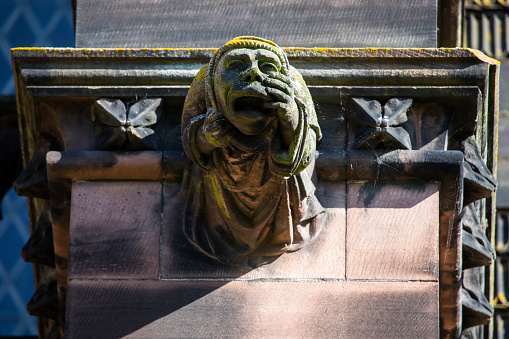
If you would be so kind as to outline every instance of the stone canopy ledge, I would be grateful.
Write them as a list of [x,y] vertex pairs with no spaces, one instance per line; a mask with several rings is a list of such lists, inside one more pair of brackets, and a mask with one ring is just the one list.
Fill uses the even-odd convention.
[[[356,280],[376,281],[375,290],[381,288],[381,281],[391,281],[400,288],[407,282],[427,284],[420,299],[436,300],[440,306],[435,311],[431,304],[414,312],[425,314],[426,323],[437,327],[426,335],[448,338],[458,338],[462,329],[488,323],[492,313],[490,302],[491,287],[482,285],[494,257],[491,241],[495,206],[498,97],[498,62],[477,51],[468,49],[396,49],[368,48],[356,49],[284,48],[290,62],[302,75],[309,89],[323,136],[316,148],[314,181],[333,226],[323,232],[343,236],[342,243],[317,242],[316,248],[336,248],[336,252],[323,260],[323,270],[301,269],[285,260],[311,260],[312,254],[290,254],[277,265],[248,272],[218,268],[205,260],[198,265],[199,269],[187,271],[197,257],[176,251],[170,229],[180,229],[181,186],[187,167],[181,139],[181,119],[184,101],[193,79],[214,54],[215,49],[71,49],[17,48],[12,50],[24,163],[25,169],[14,185],[18,194],[28,196],[32,237],[28,244],[45,244],[25,255],[25,259],[35,264],[36,294],[46,296],[49,303],[59,310],[59,316],[34,306],[34,314],[76,337],[88,335],[77,320],[66,323],[66,310],[81,320],[79,304],[96,285],[104,293],[115,290],[115,279],[125,280],[119,288],[124,294],[132,288],[145,292],[165,286],[179,295],[183,279],[190,282],[188,287],[200,298],[204,292],[213,304],[216,293],[223,298],[239,298],[238,291],[250,293],[244,282],[252,278],[259,282],[313,280],[313,286],[323,279],[330,283],[333,291],[361,287],[362,283],[339,285]],[[371,253],[382,260],[385,249],[361,245],[365,227],[377,231],[376,224],[386,222],[377,216],[380,201],[398,200],[401,191],[430,205],[390,206],[390,215],[405,218],[390,227],[410,223],[417,231],[420,221],[405,214],[413,208],[429,208],[431,218],[422,230],[430,243],[421,245],[416,239],[407,242],[431,255],[428,268],[412,270],[409,256],[397,256],[409,251],[404,240],[395,251],[399,269],[386,276],[364,255]],[[131,207],[147,206],[147,218],[136,219],[139,229],[120,209],[103,212],[95,200],[102,197],[116,207],[123,207],[111,197],[124,194]],[[134,238],[131,249],[157,258],[152,261],[141,255],[131,261],[104,253],[107,244]],[[392,105],[404,106],[405,122],[389,125],[366,124],[362,117],[379,114],[380,122]],[[140,107],[149,107],[153,112],[153,121],[135,124],[129,119],[111,119],[120,114],[127,116]],[[134,234],[140,229],[155,240],[151,244],[134,236],[117,239],[118,234]],[[111,225],[122,224],[124,233],[110,231],[100,222],[102,217],[112,218]],[[108,239],[87,238],[87,226]],[[375,103],[381,112],[370,111],[365,102]],[[260,284],[254,290],[266,291],[271,286]],[[134,197],[145,191],[144,200],[137,202]],[[232,285],[222,290],[223,281],[233,281]],[[285,271],[286,267],[294,267],[296,274]],[[204,287],[200,279],[206,279],[211,286]],[[358,257],[348,256],[348,251],[359,253]],[[112,110],[104,102],[115,102]],[[403,234],[404,227],[394,235]],[[292,298],[282,294],[277,298]]]
[[[316,169],[319,181],[331,181],[356,180],[360,181],[381,180],[427,180],[441,182],[460,177],[464,157],[462,152],[456,151],[415,151],[396,150],[388,152],[379,153],[368,151],[343,151],[339,153],[327,153],[317,154]],[[74,181],[91,180],[160,180],[181,182],[187,158],[182,152],[174,151],[115,152],[109,151],[69,151],[65,152],[49,151],[46,157],[46,163],[49,178]]]

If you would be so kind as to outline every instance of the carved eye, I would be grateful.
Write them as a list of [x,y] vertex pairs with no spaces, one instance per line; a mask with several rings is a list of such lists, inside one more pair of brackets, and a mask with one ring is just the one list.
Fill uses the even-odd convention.
[[278,73],[279,71],[277,65],[271,62],[262,62],[259,67],[262,72],[267,74],[270,73],[274,73],[272,72]]
[[244,61],[237,59],[233,59],[227,63],[227,68],[231,70],[240,70],[245,68],[246,67],[246,63]]

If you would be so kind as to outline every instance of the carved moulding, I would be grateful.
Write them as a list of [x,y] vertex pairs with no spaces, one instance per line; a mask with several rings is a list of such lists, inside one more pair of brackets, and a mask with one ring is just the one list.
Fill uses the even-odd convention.
[[[339,115],[327,117],[327,123],[321,125],[324,136],[318,148],[319,156],[315,163],[319,180],[437,180],[440,184],[440,312],[442,337],[459,337],[462,329],[470,325],[471,317],[462,320],[461,245],[462,227],[461,220],[463,197],[461,187],[470,185],[464,178],[466,160],[464,141],[474,135],[482,161],[492,173],[495,167],[494,148],[496,125],[494,118],[497,104],[495,100],[497,63],[469,50],[355,50],[285,49],[291,63],[299,70],[307,84],[317,108],[318,120],[325,119],[321,114],[328,107]],[[49,190],[58,275],[59,313],[64,314],[67,277],[67,262],[71,182],[75,180],[140,179],[181,181],[185,158],[180,141],[180,116],[186,93],[193,79],[212,56],[212,50],[56,50],[14,50],[14,56],[25,164],[35,155],[36,138],[54,140],[48,160]],[[97,136],[90,112],[96,101],[104,98],[136,101],[144,97],[155,98],[164,97],[164,109],[154,133],[165,137],[157,152],[147,151],[131,154],[95,151]],[[382,106],[393,98],[412,99],[404,126],[410,138],[411,150],[376,149],[377,145],[365,151],[355,150],[355,118],[348,113],[352,111],[352,98],[375,100]],[[488,224],[488,240],[492,225],[493,201],[489,198],[477,206],[480,225]],[[33,195],[30,199],[32,228],[48,206]],[[463,308],[478,312],[471,305],[482,305],[469,292],[464,298]],[[122,168],[122,156],[139,165],[140,174],[126,165]],[[121,66],[113,72],[101,73],[113,62]],[[345,122],[353,127],[347,131],[333,124]],[[436,124],[446,127],[433,130],[434,135],[423,133]],[[56,80],[51,70],[65,69]],[[489,188],[473,187],[472,191],[488,192]],[[485,291],[476,287],[482,295],[489,295],[489,283]],[[413,70],[410,74],[401,67],[402,63]],[[63,67],[69,63],[80,66],[75,68]],[[484,242],[472,232],[476,241]],[[472,264],[486,263],[475,259]],[[369,70],[364,66],[371,62]]]

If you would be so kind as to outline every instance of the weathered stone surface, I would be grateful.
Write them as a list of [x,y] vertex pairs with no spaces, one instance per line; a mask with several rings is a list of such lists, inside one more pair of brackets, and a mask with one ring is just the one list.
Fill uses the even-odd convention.
[[70,228],[69,279],[82,277],[95,278],[157,278],[159,266],[159,251],[162,207],[161,198],[161,184],[157,182],[74,182],[72,192],[71,223]]
[[332,281],[236,281],[227,283],[223,281],[74,281],[69,282],[68,297],[68,319],[66,336],[73,338],[114,337],[149,338],[358,338],[438,338],[438,282],[366,282]]
[[177,1],[146,0],[141,3],[136,0],[120,0],[104,2],[99,0],[81,0],[77,2],[76,29],[76,47],[150,47],[154,48],[177,47],[189,48],[204,47],[218,47],[235,36],[244,35],[260,36],[276,41],[282,46],[323,47],[437,47],[437,2],[430,0],[423,0],[406,3],[403,7],[398,0],[380,0],[375,2],[367,0],[329,0],[313,2],[302,0],[274,0],[270,1],[222,0],[207,2],[197,0]]
[[378,182],[348,183],[347,210],[346,279],[386,279],[423,280],[438,281],[438,235],[439,219],[438,188],[437,184],[411,183],[392,184]]
[[194,248],[184,236],[183,231],[182,220],[185,202],[181,190],[181,185],[174,183],[165,183],[163,190],[164,207],[163,212],[163,230],[161,254],[161,274],[163,278],[185,278],[230,279],[241,277],[248,279],[272,278],[277,279],[321,279],[344,279],[345,245],[345,182],[340,182],[319,183],[316,190],[317,197],[327,212],[327,220],[324,228],[313,242],[298,251],[284,254],[270,264],[254,269],[243,267],[224,265],[208,257]]

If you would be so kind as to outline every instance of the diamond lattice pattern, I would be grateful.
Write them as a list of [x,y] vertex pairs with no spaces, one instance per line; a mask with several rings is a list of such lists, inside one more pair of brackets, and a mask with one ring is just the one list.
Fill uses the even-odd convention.
[[29,315],[26,310],[26,304],[32,295],[34,290],[32,270],[32,265],[24,262],[20,255],[21,249],[29,238],[28,216],[26,202],[26,198],[18,197],[12,188],[3,198],[1,206],[3,214],[3,218],[0,222],[0,336],[5,335],[30,335],[37,334],[36,318]]
[[74,47],[74,41],[72,7],[71,0],[0,0],[0,95],[14,95],[14,82],[11,63],[10,49],[16,47]]

